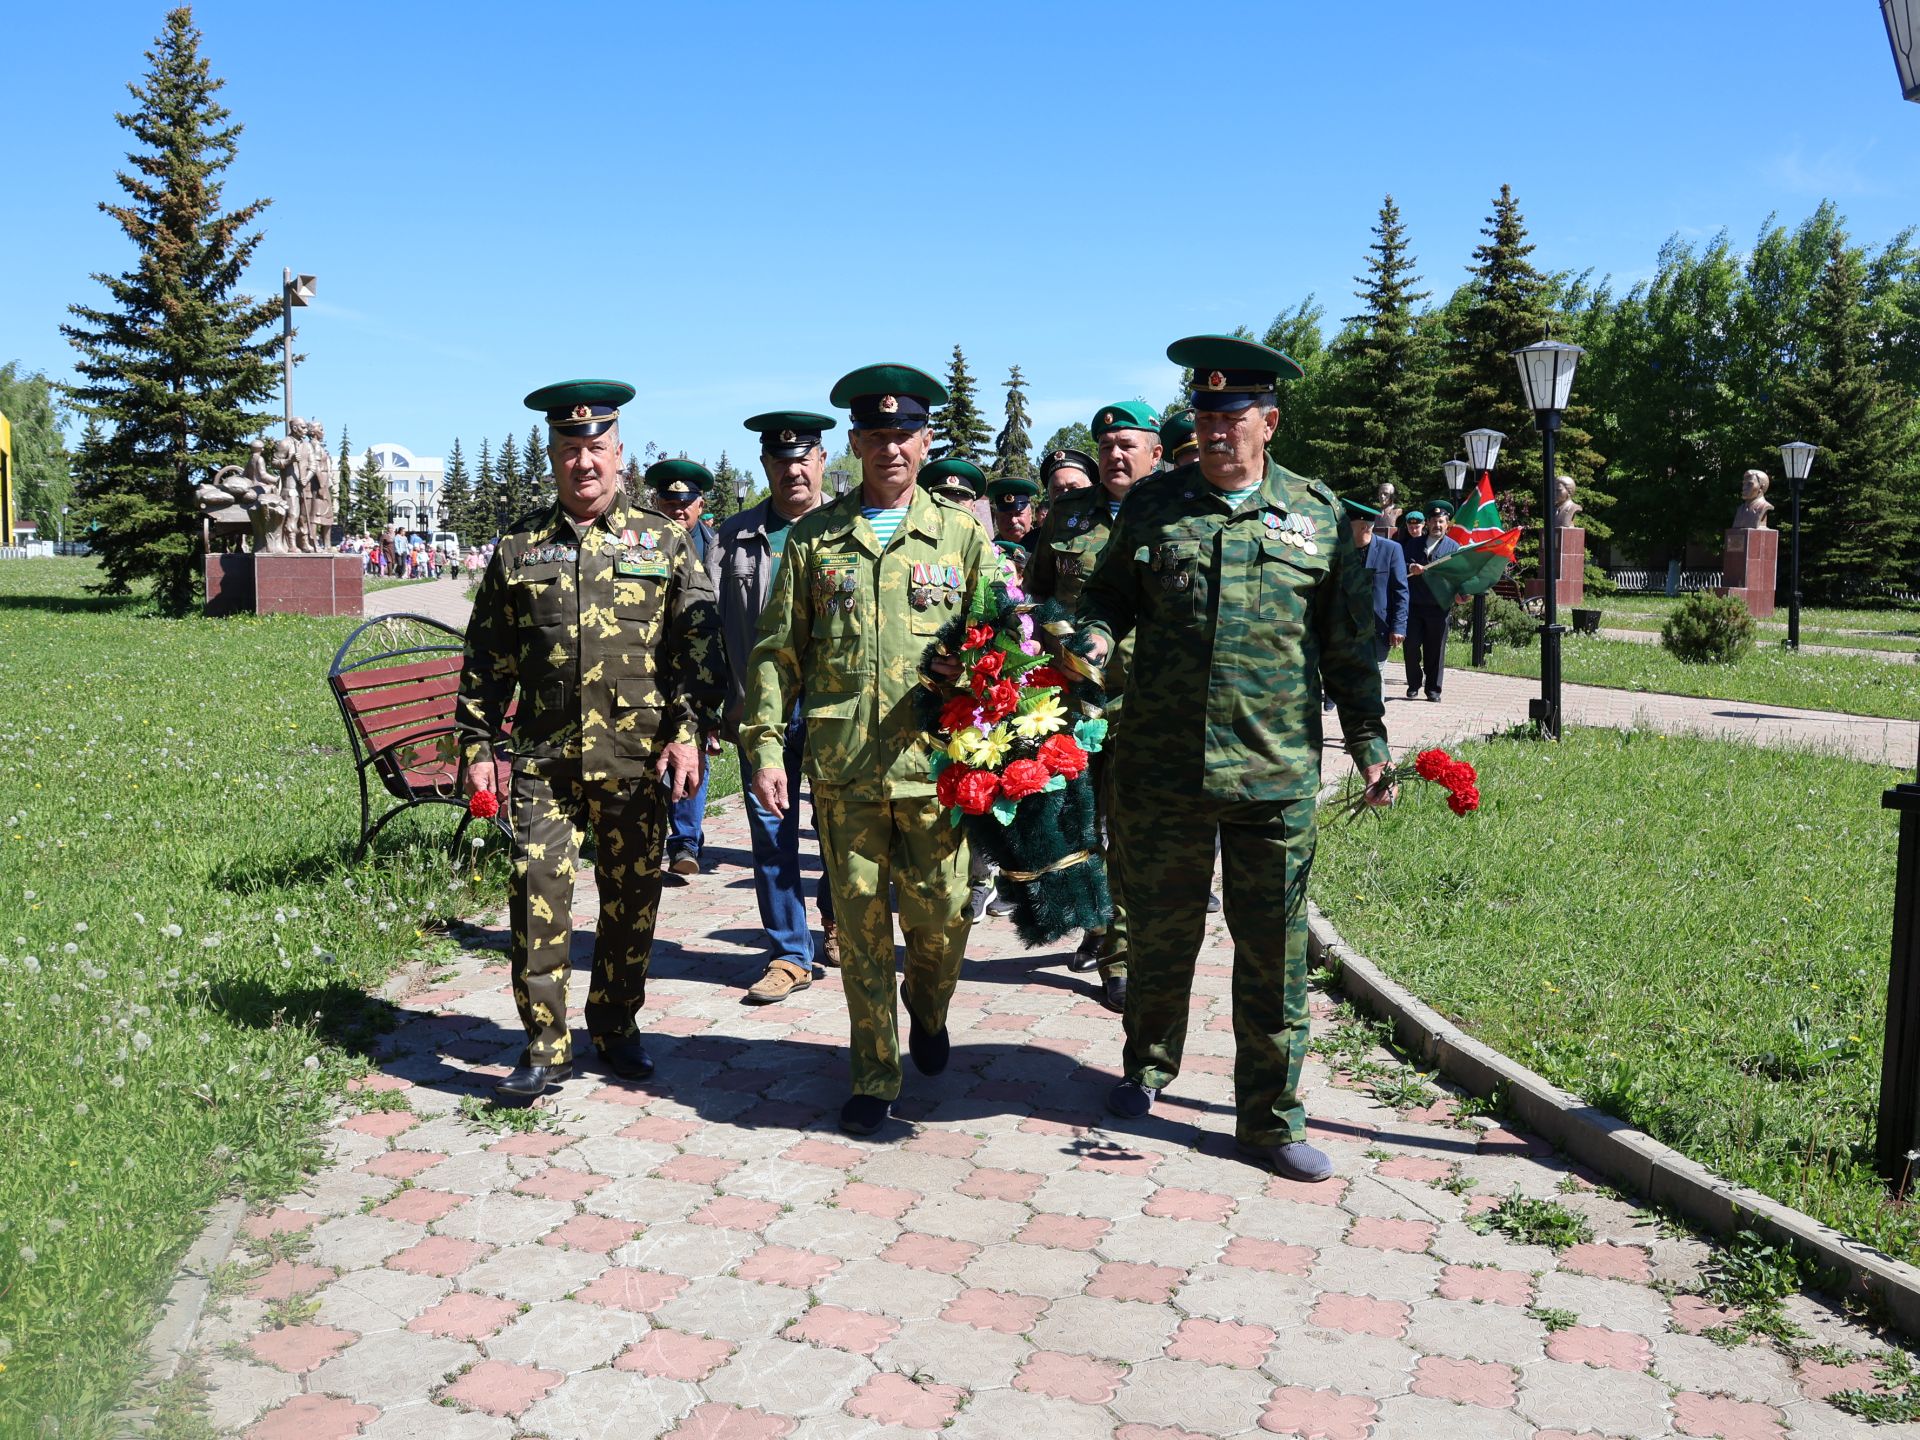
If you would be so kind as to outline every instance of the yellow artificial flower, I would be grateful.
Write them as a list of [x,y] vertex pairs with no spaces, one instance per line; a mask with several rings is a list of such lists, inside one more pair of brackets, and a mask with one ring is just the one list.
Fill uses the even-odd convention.
[[956,762],[976,767],[981,764],[980,753],[986,744],[986,739],[974,726],[965,726],[955,732],[947,747],[948,754]]
[[976,763],[984,768],[995,769],[1004,761],[1011,741],[1005,723],[995,726],[984,739],[980,748],[980,758]]
[[1049,735],[1061,729],[1065,722],[1065,709],[1057,693],[1042,696],[1030,709],[1014,718],[1012,724],[1016,733],[1025,738],[1036,739]]

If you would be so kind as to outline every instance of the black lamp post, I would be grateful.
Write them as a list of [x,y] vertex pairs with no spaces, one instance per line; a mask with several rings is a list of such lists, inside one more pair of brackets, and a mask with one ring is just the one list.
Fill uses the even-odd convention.
[[[1454,509],[1447,528],[1457,523],[1460,515],[1468,467],[1467,461],[1457,459],[1448,459],[1442,463],[1444,482]],[[1451,614],[1449,614],[1447,628],[1451,629]]]
[[[1508,436],[1503,432],[1484,427],[1467,432],[1463,437],[1471,469],[1476,476],[1476,485],[1480,479],[1489,481],[1503,442]],[[1483,667],[1487,664],[1486,619],[1486,597],[1484,592],[1473,598],[1472,628],[1473,638],[1472,664],[1476,667]]]
[[1567,406],[1576,365],[1584,349],[1567,343],[1545,340],[1513,352],[1528,406],[1533,410],[1543,437],[1543,573],[1545,608],[1540,632],[1542,652],[1542,696],[1530,705],[1530,715],[1545,734],[1557,740],[1561,734],[1561,638],[1565,628],[1558,623],[1557,606],[1559,533],[1554,502],[1556,445],[1563,412]]
[[1908,101],[1920,102],[1920,54],[1916,53],[1920,35],[1920,0],[1881,0],[1881,9],[1904,97]]
[[1779,447],[1791,488],[1793,511],[1793,533],[1791,555],[1791,585],[1789,597],[1789,617],[1788,648],[1798,651],[1800,643],[1801,585],[1800,581],[1802,484],[1810,473],[1812,461],[1818,447],[1804,441],[1792,441]]

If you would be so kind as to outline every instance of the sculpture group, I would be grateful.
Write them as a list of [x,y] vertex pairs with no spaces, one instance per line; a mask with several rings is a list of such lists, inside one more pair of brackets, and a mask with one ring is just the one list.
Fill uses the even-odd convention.
[[219,536],[244,536],[254,554],[323,553],[333,550],[332,531],[337,518],[331,466],[321,422],[294,418],[287,435],[274,443],[270,462],[263,439],[253,441],[246,466],[225,465],[197,491],[208,549]]

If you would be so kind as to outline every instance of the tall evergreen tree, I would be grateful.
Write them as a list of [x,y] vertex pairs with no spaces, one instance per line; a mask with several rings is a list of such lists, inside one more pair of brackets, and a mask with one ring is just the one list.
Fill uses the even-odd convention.
[[22,374],[18,362],[11,361],[0,367],[0,412],[10,421],[14,474],[14,518],[34,520],[43,539],[58,533],[55,519],[73,496],[71,465],[62,434],[60,408],[55,389],[43,374]]
[[473,532],[468,519],[468,512],[472,501],[471,480],[463,454],[460,440],[456,437],[450,453],[442,485],[440,513],[442,527],[452,530],[466,543]]
[[490,441],[483,436],[480,453],[474,470],[470,518],[474,532],[471,543],[483,544],[502,533],[499,512],[498,488]]
[[638,497],[644,489],[643,478],[643,469],[637,456],[630,456],[622,472],[624,488],[629,497]]
[[517,514],[553,503],[556,489],[549,472],[550,468],[545,438],[537,425],[530,428],[523,452],[522,480],[520,490],[522,505]]
[[334,486],[339,520],[348,536],[369,534],[362,524],[358,498],[355,493],[348,428],[343,425],[337,454]]
[[946,384],[949,395],[949,403],[934,410],[931,423],[936,443],[944,445],[947,457],[979,462],[993,432],[978,410],[975,394],[975,382],[967,367],[962,347],[955,344]]
[[727,452],[723,451],[719,460],[712,470],[715,481],[706,498],[703,514],[715,524],[733,515],[739,507],[737,488],[742,481],[749,478],[742,469],[732,463]]
[[1017,364],[1010,367],[1009,379],[1001,383],[1008,390],[1005,405],[1005,422],[995,441],[996,460],[991,470],[998,476],[1031,478],[1036,473],[1032,458],[1031,418],[1025,393],[1026,383]]
[[530,508],[522,503],[524,481],[518,446],[513,434],[508,433],[495,455],[494,468],[496,487],[499,492],[497,530],[502,534]]
[[355,503],[366,534],[377,535],[393,522],[386,488],[385,475],[372,450],[368,449],[355,476]]
[[1440,455],[1433,439],[1435,369],[1429,360],[1427,336],[1421,332],[1415,307],[1431,293],[1413,288],[1418,282],[1399,210],[1390,193],[1382,203],[1357,297],[1364,303],[1361,314],[1350,317],[1331,355],[1330,401],[1325,412],[1324,478],[1338,488],[1359,495],[1369,494],[1382,482],[1392,482],[1407,494],[1429,489],[1440,479]]
[[220,465],[244,460],[246,441],[273,418],[252,408],[272,394],[282,338],[267,327],[280,316],[280,296],[260,302],[235,290],[263,236],[249,228],[269,203],[263,199],[224,212],[221,174],[233,160],[242,128],[214,98],[224,82],[212,77],[187,7],[170,10],[143,82],[130,87],[137,108],[115,117],[138,143],[117,180],[128,202],[102,205],[139,252],[135,266],[120,275],[95,274],[109,296],[105,306],[70,306],[75,322],[61,327],[79,354],[70,394],[81,409],[111,425],[89,462],[82,512],[106,577],[100,589],[117,595],[146,582],[163,613],[183,614],[193,606],[199,579],[196,480]]

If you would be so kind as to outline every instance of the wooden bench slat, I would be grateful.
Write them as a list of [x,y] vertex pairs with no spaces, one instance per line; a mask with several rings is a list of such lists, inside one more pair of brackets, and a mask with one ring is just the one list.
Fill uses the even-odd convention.
[[442,715],[450,724],[455,713],[455,691],[451,689],[436,692],[415,687],[406,687],[412,691],[421,692],[396,697],[393,704],[351,712],[355,723],[363,732],[371,735],[403,725],[418,714]]
[[436,696],[451,696],[458,691],[458,678],[455,674],[378,688],[366,688],[342,694],[341,699],[352,714],[358,714],[413,702],[418,699]]
[[384,667],[371,667],[339,673],[330,678],[344,692],[355,692],[363,689],[452,674],[457,675],[462,666],[462,656],[458,653],[450,653],[440,658]]

